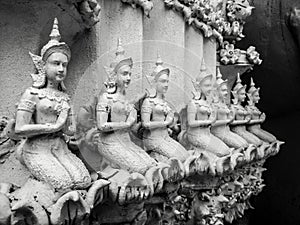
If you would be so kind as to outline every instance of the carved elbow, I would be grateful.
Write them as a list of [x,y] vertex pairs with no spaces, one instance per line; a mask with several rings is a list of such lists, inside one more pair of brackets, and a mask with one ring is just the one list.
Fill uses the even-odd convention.
[[187,121],[187,125],[190,127],[193,127],[194,126],[194,122],[190,121]]
[[16,135],[18,135],[22,136],[24,133],[24,129],[21,128],[23,127],[15,127],[15,130],[14,131]]
[[107,123],[103,123],[105,124],[99,125],[98,126],[99,131],[103,132],[108,131],[109,131],[113,128]]
[[105,131],[105,125],[98,125],[98,130],[102,132]]
[[151,128],[150,127],[150,122],[142,122],[142,127],[146,128],[147,129]]

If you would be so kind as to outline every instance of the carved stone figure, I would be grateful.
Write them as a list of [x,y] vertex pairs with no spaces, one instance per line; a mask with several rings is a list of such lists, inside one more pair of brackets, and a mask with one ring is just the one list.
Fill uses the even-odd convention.
[[215,109],[217,114],[217,118],[216,122],[212,125],[211,132],[229,146],[237,149],[240,148],[247,148],[249,145],[247,141],[238,135],[232,132],[229,128],[229,124],[234,120],[234,116],[232,112],[226,103],[229,96],[228,95],[228,91],[227,80],[224,81],[222,78],[222,75],[218,67],[217,69],[217,78],[216,82],[217,94],[217,102],[213,103],[214,109]]
[[64,134],[71,135],[74,130],[71,117],[71,113],[68,94],[64,93],[66,89],[63,82],[67,74],[67,66],[71,56],[70,50],[67,44],[59,41],[61,37],[59,32],[57,19],[55,19],[49,42],[41,49],[41,56],[30,54],[39,74],[32,74],[33,82],[33,86],[27,89],[23,95],[18,105],[16,117],[15,132],[16,134],[26,138],[19,149],[20,160],[25,164],[34,177],[51,185],[56,189],[85,188],[89,186],[91,182],[90,176],[86,168],[79,158],[72,154],[68,148],[64,138]]
[[130,84],[131,76],[131,70],[133,63],[132,59],[124,56],[125,52],[119,40],[115,60],[111,63],[109,68],[107,68],[108,80],[106,83],[107,91],[99,97],[99,101],[97,105],[97,125],[100,132],[100,139],[102,144],[99,148],[100,153],[104,158],[110,162],[112,167],[120,169],[124,169],[130,172],[137,172],[144,174],[150,168],[157,165],[157,162],[152,158],[142,149],[130,140],[129,131],[131,127],[136,121],[137,113],[133,105],[128,102],[126,98],[126,90]]
[[165,99],[165,95],[168,89],[168,87],[170,72],[169,68],[164,68],[162,65],[163,63],[159,55],[155,66],[156,67],[149,78],[152,86],[149,91],[148,95],[144,100],[142,105],[141,112],[142,125],[144,128],[143,142],[146,149],[150,154],[154,158],[159,161],[166,161],[171,158],[176,158],[183,162],[189,157],[189,154],[185,148],[180,144],[169,136],[168,130],[168,126],[172,125],[174,118],[174,112],[171,108],[168,103]]
[[194,84],[196,91],[193,98],[190,102],[187,107],[187,138],[190,144],[194,146],[198,150],[203,151],[207,151],[216,155],[220,157],[228,155],[231,153],[229,147],[217,137],[210,133],[210,126],[215,123],[216,119],[216,115],[207,99],[210,97],[212,89],[212,81],[213,75],[207,71],[203,60],[202,63],[200,74],[198,75]]
[[249,99],[248,104],[245,109],[250,113],[251,117],[251,119],[248,124],[249,124],[247,127],[248,131],[249,131],[254,134],[262,140],[266,142],[271,143],[276,141],[276,137],[270,133],[262,129],[260,124],[264,122],[266,118],[265,114],[260,111],[255,105],[260,99],[259,92],[260,88],[256,88],[252,78],[251,79],[251,86],[248,91],[247,95]]
[[246,130],[246,126],[249,122],[251,120],[250,116],[248,112],[241,104],[245,100],[246,96],[246,85],[242,85],[241,82],[240,75],[238,74],[237,82],[232,92],[234,99],[232,99],[233,102],[232,107],[234,114],[235,117],[233,122],[229,125],[231,125],[231,130],[243,138],[249,143],[253,144],[256,146],[260,146],[264,143],[258,137]]

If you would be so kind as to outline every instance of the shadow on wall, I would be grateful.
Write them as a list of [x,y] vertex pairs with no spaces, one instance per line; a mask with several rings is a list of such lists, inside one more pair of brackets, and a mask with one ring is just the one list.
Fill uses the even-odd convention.
[[300,224],[300,182],[296,174],[299,169],[300,152],[299,151],[299,134],[296,133],[300,126],[300,63],[300,50],[285,22],[286,14],[290,11],[291,7],[300,6],[300,1],[290,0],[252,0],[252,4],[255,8],[253,15],[249,18],[245,27],[246,38],[242,42],[238,44],[240,48],[245,48],[250,45],[255,45],[261,56],[264,61],[260,66],[256,66],[251,73],[244,75],[243,79],[245,83],[250,83],[250,77],[252,76],[256,82],[257,86],[261,86],[261,98],[260,109],[266,113],[267,119],[263,127],[272,132],[275,136],[279,137],[286,142],[278,156],[271,159],[265,164],[268,169],[263,175],[267,185],[262,193],[257,197],[253,203],[254,209],[249,214],[249,224],[258,225],[263,224],[286,225],[291,225]]

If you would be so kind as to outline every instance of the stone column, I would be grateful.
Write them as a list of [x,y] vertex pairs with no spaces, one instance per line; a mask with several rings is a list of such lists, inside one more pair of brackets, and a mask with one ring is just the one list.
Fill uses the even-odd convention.
[[212,38],[206,38],[204,39],[204,43],[203,54],[207,69],[209,69],[213,74],[215,78],[216,75],[216,60],[217,60],[216,56],[217,42],[215,38],[211,37]]
[[[144,32],[143,36],[144,40],[143,51],[143,76],[150,74],[155,66],[156,59],[158,53],[160,54],[165,66],[171,69],[169,89],[167,95],[167,100],[179,111],[184,105],[183,99],[185,78],[184,73],[184,55],[185,23],[181,15],[178,14],[172,10],[165,7],[164,1],[160,0],[153,0],[154,7],[150,14],[150,18],[145,18],[143,24],[144,28]],[[144,78],[143,88],[150,86]]]
[[198,74],[200,73],[200,69],[203,55],[204,42],[204,38],[201,32],[195,30],[193,27],[186,24],[185,33],[185,48],[184,69],[186,78],[185,81],[185,102],[188,103],[192,96],[191,93],[194,89],[191,79],[195,79]]

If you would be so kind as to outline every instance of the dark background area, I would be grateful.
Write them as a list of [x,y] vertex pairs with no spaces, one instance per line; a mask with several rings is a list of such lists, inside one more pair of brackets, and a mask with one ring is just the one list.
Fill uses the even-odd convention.
[[242,49],[246,49],[251,45],[255,46],[264,62],[261,65],[255,66],[253,71],[242,76],[243,82],[249,85],[251,75],[257,86],[261,87],[261,101],[258,106],[267,116],[266,122],[263,125],[264,128],[274,134],[278,139],[286,142],[282,147],[280,153],[276,156],[268,159],[265,166],[268,170],[264,174],[266,186],[263,192],[252,200],[252,204],[256,210],[250,210],[246,216],[250,225],[270,224],[277,225],[295,225],[300,224],[300,182],[299,178],[300,166],[300,131],[299,133],[300,124],[300,49],[290,30],[286,24],[286,15],[292,7],[296,6],[300,7],[300,0],[250,0],[250,4],[254,6],[253,14],[247,20],[244,32],[247,36],[236,46]]

